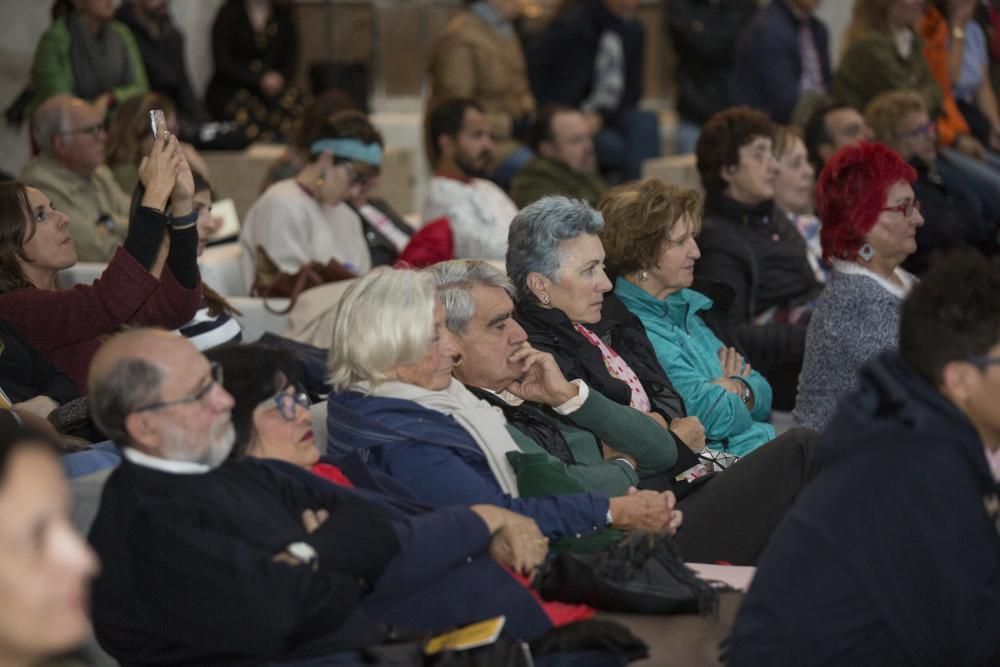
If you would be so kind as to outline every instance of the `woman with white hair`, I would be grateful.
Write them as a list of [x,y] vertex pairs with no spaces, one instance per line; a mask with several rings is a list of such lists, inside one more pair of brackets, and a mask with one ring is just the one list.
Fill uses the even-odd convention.
[[433,506],[484,503],[507,508],[535,519],[544,534],[554,537],[587,533],[609,526],[675,531],[681,520],[672,492],[643,491],[612,499],[593,493],[525,498],[519,497],[516,476],[506,454],[518,451],[500,411],[472,395],[450,372],[460,362],[457,345],[445,325],[443,308],[436,295],[433,276],[424,272],[401,270],[370,274],[351,287],[339,304],[329,362],[334,390],[328,401],[329,452],[362,449],[370,465],[404,483],[420,500]]

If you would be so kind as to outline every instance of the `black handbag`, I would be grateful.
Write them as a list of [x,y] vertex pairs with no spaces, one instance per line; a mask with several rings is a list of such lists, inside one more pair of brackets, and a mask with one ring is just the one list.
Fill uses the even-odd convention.
[[671,537],[659,533],[634,532],[612,545],[591,553],[564,551],[551,555],[539,572],[534,585],[543,599],[586,604],[604,611],[653,614],[712,613],[718,606],[718,593],[729,588],[702,580],[684,563]]

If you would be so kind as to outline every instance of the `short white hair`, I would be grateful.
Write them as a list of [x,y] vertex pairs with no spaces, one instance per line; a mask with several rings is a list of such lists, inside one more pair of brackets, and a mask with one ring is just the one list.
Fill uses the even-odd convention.
[[53,141],[56,136],[74,129],[71,125],[71,108],[82,106],[89,106],[86,101],[66,94],[62,94],[48,98],[35,110],[32,121],[34,139],[40,150],[47,152],[51,151]]
[[391,378],[387,373],[400,365],[415,363],[423,357],[430,345],[434,334],[435,285],[433,276],[427,272],[411,270],[383,270],[368,274],[346,291],[338,306],[334,324],[333,339],[328,358],[329,382],[335,391],[349,390],[362,381],[374,386]]

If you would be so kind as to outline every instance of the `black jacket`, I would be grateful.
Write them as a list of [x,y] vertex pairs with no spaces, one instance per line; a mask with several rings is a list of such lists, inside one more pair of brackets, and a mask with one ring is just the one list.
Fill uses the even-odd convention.
[[73,382],[63,373],[57,369],[7,322],[0,321],[0,386],[11,402],[16,403],[28,400],[40,395],[46,395],[61,404],[79,397],[79,392]]
[[771,201],[756,207],[743,206],[721,195],[708,195],[699,245],[702,255],[696,265],[696,276],[724,283],[733,289],[735,295],[730,310],[735,334],[741,343],[751,364],[767,377],[775,392],[774,405],[775,409],[790,410],[794,405],[797,379],[804,353],[806,326],[782,323],[755,325],[753,319],[768,310],[804,305],[816,298],[822,289],[809,264],[804,240],[789,220],[774,209]]
[[618,108],[604,113],[605,119],[610,120],[623,112],[635,109],[642,94],[644,51],[644,30],[642,24],[635,20],[625,21],[611,14],[604,6],[603,0],[581,0],[556,16],[544,32],[528,46],[526,57],[532,91],[540,106],[552,103],[576,107],[591,93],[595,60],[601,35],[605,30],[613,30],[621,36],[625,61],[625,86]]
[[730,80],[738,39],[750,21],[758,5],[757,0],[665,0],[665,14],[667,29],[677,54],[678,112],[682,118],[701,124],[714,114],[732,105],[730,93]]
[[887,352],[870,363],[861,374],[858,389],[846,397],[818,444],[824,465],[775,532],[760,562],[748,596],[744,598],[731,640],[728,665],[1000,665],[1000,502],[980,437],[968,418],[924,379],[916,375],[895,352]]
[[[588,342],[573,327],[569,320],[561,310],[543,308],[533,301],[522,299],[517,304],[513,318],[525,329],[532,347],[552,354],[567,379],[582,379],[590,386],[608,398],[622,405],[630,404],[631,391],[626,383],[611,376],[606,367],[599,349]],[[683,400],[673,386],[660,365],[642,324],[613,293],[605,294],[601,322],[586,326],[625,360],[636,374],[648,395],[654,410],[669,420],[687,415]]]
[[911,184],[915,195],[920,204],[925,223],[916,232],[917,251],[903,262],[904,269],[921,276],[929,266],[931,255],[936,251],[952,249],[968,245],[977,247],[985,252],[996,251],[996,230],[993,224],[982,217],[973,195],[962,187],[954,187],[939,175],[930,171],[925,162],[916,157],[909,162],[917,172],[917,179]]

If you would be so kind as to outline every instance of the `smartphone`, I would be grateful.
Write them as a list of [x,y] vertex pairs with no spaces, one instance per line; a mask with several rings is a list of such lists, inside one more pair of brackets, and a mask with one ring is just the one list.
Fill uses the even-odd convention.
[[158,138],[166,127],[165,115],[162,109],[154,109],[149,111],[151,127],[154,139],[154,140]]

